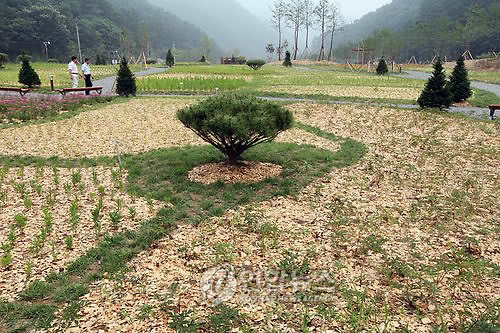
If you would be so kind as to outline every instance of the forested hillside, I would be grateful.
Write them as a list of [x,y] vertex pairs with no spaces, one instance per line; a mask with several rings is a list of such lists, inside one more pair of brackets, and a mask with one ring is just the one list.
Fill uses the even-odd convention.
[[[77,54],[76,25],[78,23],[83,56],[90,56],[94,57],[98,54],[108,57],[113,50],[127,56],[138,56],[141,50],[145,50],[150,57],[164,56],[175,40],[177,48],[186,50],[185,54],[189,55],[195,59],[202,56],[202,41],[205,35],[200,29],[170,13],[140,0],[28,0],[24,1],[12,0],[3,0],[0,15],[0,52],[8,53],[12,60],[23,50],[37,58],[45,57],[43,41],[50,41],[49,57],[66,61],[71,54]],[[217,45],[212,45],[212,54],[221,53]]]
[[454,59],[460,55],[466,50],[470,50],[474,56],[500,49],[500,24],[497,23],[500,16],[500,3],[496,0],[395,0],[389,4],[345,27],[344,31],[338,33],[336,37],[337,53],[337,60],[340,61],[352,55],[351,48],[362,40],[366,48],[374,49],[371,56],[379,56],[394,57],[401,62],[415,56],[419,61],[430,60],[436,55],[446,56]]
[[218,0],[214,1],[200,0],[178,1],[180,0],[147,0],[153,4],[159,6],[168,10],[180,17],[198,26],[213,38],[228,56],[234,53],[249,57],[264,57],[266,44],[275,42],[277,35],[270,26],[270,22],[263,22],[249,12],[237,2],[233,0]]

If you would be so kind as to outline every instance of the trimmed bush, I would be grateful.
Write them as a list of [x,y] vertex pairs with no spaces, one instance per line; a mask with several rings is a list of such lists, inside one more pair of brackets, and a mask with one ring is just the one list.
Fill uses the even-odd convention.
[[178,111],[176,116],[186,127],[190,129],[205,141],[211,144],[223,153],[227,158],[227,162],[234,164],[241,160],[241,155],[250,148],[259,144],[272,141],[282,132],[293,127],[293,117],[292,113],[280,105],[243,94],[225,94],[209,98],[200,103]]
[[291,57],[291,53],[288,51],[286,51],[285,58],[284,63],[283,61],[283,66],[287,67],[291,67],[292,66]]
[[18,82],[28,87],[39,86],[41,83],[39,76],[31,66],[29,61],[27,58],[23,58],[21,69],[20,69],[18,77]]
[[206,63],[207,62],[206,59],[205,55],[203,55],[199,62],[202,63]]
[[4,53],[0,53],[0,68],[4,66],[8,61],[8,55]]
[[32,60],[32,56],[31,56],[27,54],[23,51],[20,55],[17,56],[16,61],[18,63],[22,63],[25,58],[26,60],[30,61]]
[[127,60],[124,58],[122,58],[119,71],[118,70],[118,75],[116,87],[116,93],[121,96],[125,96],[127,97],[131,95],[134,96],[136,95],[137,88],[134,74],[131,71],[128,66]]
[[443,67],[442,62],[439,57],[434,65],[433,64],[434,71],[432,75],[427,82],[423,91],[421,95],[417,101],[421,108],[438,108],[442,110],[443,108],[447,108],[451,105],[452,101],[452,95],[446,82],[446,78]]
[[173,67],[175,64],[175,59],[170,49],[169,49],[166,56],[166,65],[169,67]]
[[146,62],[146,64],[157,64],[157,60],[155,59],[147,59]]
[[465,66],[464,59],[461,55],[457,61],[456,65],[453,71],[449,81],[448,86],[453,96],[453,102],[461,102],[466,100],[472,96],[472,91],[470,85],[470,81],[468,77],[468,72]]
[[388,73],[388,69],[387,64],[384,58],[382,57],[379,61],[378,65],[376,69],[377,76],[378,75],[384,75]]
[[266,63],[266,61],[262,60],[248,60],[246,64],[250,67],[255,70],[257,70],[264,66]]
[[58,59],[54,59],[52,58],[53,59],[48,59],[48,63],[58,63]]

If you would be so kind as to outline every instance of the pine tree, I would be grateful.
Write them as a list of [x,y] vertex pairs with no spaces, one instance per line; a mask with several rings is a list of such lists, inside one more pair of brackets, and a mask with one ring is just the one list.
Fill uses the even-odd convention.
[[286,51],[285,59],[283,63],[283,66],[287,67],[291,67],[292,66],[291,57],[291,53],[288,51]]
[[23,58],[22,62],[22,66],[19,72],[18,78],[18,82],[23,84],[31,88],[31,87],[40,85],[41,83],[39,76],[31,66],[29,61],[27,58]]
[[453,71],[449,81],[448,86],[453,96],[453,102],[461,102],[466,100],[472,96],[472,91],[470,87],[470,82],[468,76],[468,72],[465,66],[464,59],[461,55],[457,61],[456,65]]
[[387,64],[384,58],[382,57],[379,61],[378,65],[376,69],[377,74],[380,75],[384,75],[388,73],[388,69]]
[[432,75],[427,82],[423,91],[421,95],[417,101],[421,108],[438,108],[440,109],[447,108],[451,105],[452,101],[452,95],[447,84],[445,75],[441,59],[439,57],[436,62],[433,66],[434,70]]
[[169,49],[167,53],[166,60],[166,65],[169,67],[173,67],[175,64],[175,59],[170,49]]
[[127,97],[131,95],[135,96],[137,90],[135,77],[129,68],[126,59],[122,58],[120,65],[120,70],[119,68],[116,89],[116,93],[121,96],[125,96]]

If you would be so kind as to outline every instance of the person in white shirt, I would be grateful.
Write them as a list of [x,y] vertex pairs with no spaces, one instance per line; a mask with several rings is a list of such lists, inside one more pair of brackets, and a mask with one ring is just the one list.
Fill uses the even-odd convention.
[[[91,76],[90,60],[89,58],[85,58],[85,61],[83,65],[82,66],[82,71],[84,76],[85,82],[85,87],[92,87],[93,85],[91,80],[93,79],[92,74]],[[86,91],[85,93],[86,95],[90,95],[90,91]]]
[[79,74],[77,65],[78,63],[78,59],[76,56],[72,56],[71,61],[68,65],[68,71],[70,76],[70,80],[72,80],[72,88],[78,88],[78,78]]

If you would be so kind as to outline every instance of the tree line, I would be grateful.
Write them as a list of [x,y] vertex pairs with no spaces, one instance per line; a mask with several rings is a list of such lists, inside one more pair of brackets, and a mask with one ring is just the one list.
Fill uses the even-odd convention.
[[[8,54],[12,61],[23,51],[32,55],[34,59],[54,58],[65,62],[71,54],[78,54],[78,47],[76,37],[76,24],[78,26],[83,56],[109,60],[112,54],[116,58],[124,56],[128,59],[133,56],[137,58],[143,51],[148,58],[160,57],[164,58],[168,49],[172,47],[175,40],[176,48],[189,53],[193,50],[203,48],[202,41],[205,35],[201,30],[191,24],[181,20],[174,15],[140,0],[28,0],[24,1],[5,1],[0,6],[0,52]],[[212,48],[212,53],[220,53],[218,48],[215,44]]]
[[[288,41],[283,40],[283,33],[286,28],[291,28],[293,32],[293,46],[292,55],[294,61],[300,56],[309,57],[312,53],[309,43],[311,29],[316,29],[320,31],[320,37],[321,43],[317,57],[318,61],[327,59],[329,61],[333,59],[334,33],[340,26],[342,22],[342,17],[335,1],[331,0],[275,0],[271,8],[272,17],[271,21],[273,26],[278,33],[278,42],[277,46],[270,44],[265,48],[269,54],[276,52],[278,56],[278,60],[281,60],[283,51],[288,48]],[[305,40],[301,55],[299,55],[300,49],[300,34],[303,30],[305,34]],[[326,50],[327,34],[329,31],[331,36],[328,52]]]
[[[500,2],[491,0],[422,0],[417,18],[398,28],[382,27],[366,33],[366,37],[360,40],[346,42],[337,47],[336,60],[341,62],[352,57],[352,49],[360,43],[367,49],[372,49],[371,57],[385,57],[398,62],[405,62],[411,60],[420,62],[430,61],[440,55],[442,59],[456,59],[468,49],[474,57],[493,51],[498,51],[500,47],[500,25],[498,21],[500,14]],[[379,15],[380,24],[390,19]]]

